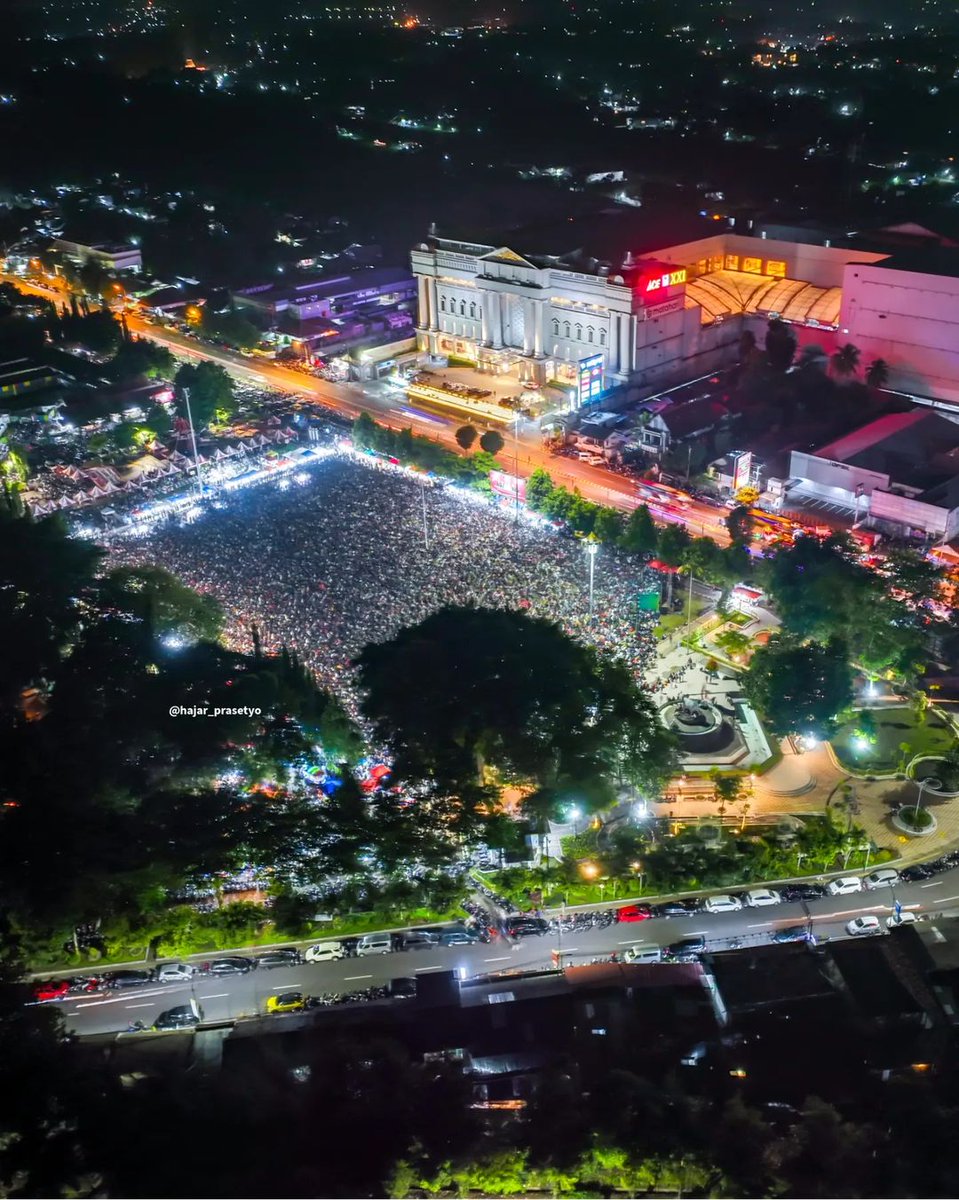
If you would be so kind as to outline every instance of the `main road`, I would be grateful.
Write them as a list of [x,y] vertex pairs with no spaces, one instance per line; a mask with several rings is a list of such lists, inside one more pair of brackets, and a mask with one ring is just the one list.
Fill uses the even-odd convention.
[[[929,916],[959,905],[959,869],[952,869],[926,881],[801,903],[789,903],[719,915],[698,912],[685,917],[616,924],[608,927],[571,930],[515,940],[500,936],[488,944],[432,948],[250,972],[245,975],[219,976],[195,975],[190,983],[145,986],[106,994],[71,997],[60,1005],[68,1028],[80,1036],[124,1031],[137,1020],[149,1026],[163,1010],[196,1000],[205,1021],[221,1021],[264,1014],[268,996],[294,989],[310,995],[356,991],[386,983],[392,979],[452,969],[464,977],[551,966],[554,951],[562,950],[565,963],[575,964],[622,951],[630,945],[663,946],[691,934],[703,934],[710,952],[729,950],[732,939],[744,946],[768,945],[777,930],[796,925],[810,926],[818,938],[846,938],[845,924],[856,915],[877,915],[883,927],[898,901],[903,911]],[[194,966],[216,955],[191,956]]]
[[[409,405],[403,393],[385,384],[335,384],[268,360],[252,360],[227,349],[211,346],[171,329],[157,325],[132,312],[125,313],[130,331],[163,345],[181,360],[208,360],[222,365],[236,380],[252,386],[267,387],[293,395],[305,403],[313,402],[353,419],[363,411],[381,423],[397,429],[411,427],[416,434],[432,438],[457,453],[462,452],[455,440],[455,431],[468,419],[463,415],[453,415],[423,399]],[[566,457],[555,456],[543,445],[538,430],[526,428],[515,441],[509,429],[504,431],[507,445],[498,457],[506,470],[527,476],[540,466],[550,472],[556,482],[575,489],[594,502],[630,511],[642,503],[634,482],[610,470]],[[722,516],[716,509],[691,499],[681,506],[650,504],[651,513],[658,522],[684,524],[692,535],[707,536],[724,546],[730,540]],[[27,282],[18,277],[0,274],[0,278],[27,293],[64,303],[69,293],[46,285]]]

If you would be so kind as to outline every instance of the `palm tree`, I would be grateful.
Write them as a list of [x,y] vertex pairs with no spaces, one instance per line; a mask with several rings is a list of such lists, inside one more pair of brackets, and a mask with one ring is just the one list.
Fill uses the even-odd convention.
[[832,367],[835,375],[839,377],[847,377],[854,376],[859,370],[860,350],[851,343],[847,343],[834,352],[831,358]]
[[881,358],[877,358],[870,363],[866,370],[865,377],[865,381],[869,387],[877,390],[883,388],[887,382],[889,377],[889,368],[887,363]]

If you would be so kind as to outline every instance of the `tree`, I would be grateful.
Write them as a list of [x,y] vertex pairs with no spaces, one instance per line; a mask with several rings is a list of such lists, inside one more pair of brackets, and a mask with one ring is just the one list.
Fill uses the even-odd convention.
[[847,638],[868,595],[882,590],[882,581],[856,561],[847,541],[840,536],[832,536],[822,541],[808,537],[797,539],[792,546],[781,548],[756,566],[760,580],[775,602],[785,631],[802,639],[814,637],[824,641],[835,634]]
[[746,364],[752,358],[756,351],[757,344],[755,334],[749,329],[743,331],[739,338],[738,355],[740,364]]
[[376,738],[391,747],[398,778],[427,783],[442,794],[468,794],[489,775],[580,796],[592,809],[610,803],[616,778],[636,784],[658,780],[671,763],[671,740],[660,724],[654,708],[622,668],[566,636],[552,623],[511,611],[449,607],[400,632],[389,642],[367,646],[357,660],[364,716],[373,723]]
[[497,430],[488,430],[481,435],[480,440],[480,446],[482,450],[494,457],[500,453],[504,447],[505,443],[503,436]]
[[600,507],[596,514],[592,532],[599,541],[605,544],[618,544],[624,528],[624,519],[621,513],[614,509],[606,507]]
[[181,365],[176,374],[174,381],[178,399],[177,410],[181,416],[186,417],[185,390],[189,390],[190,408],[195,428],[204,430],[214,419],[219,411],[230,415],[235,409],[233,379],[221,365],[208,361],[203,361],[195,365],[187,363]]
[[861,354],[858,348],[847,342],[833,353],[830,360],[833,372],[836,377],[846,379],[850,378],[858,372]]
[[368,413],[363,412],[358,415],[353,424],[352,437],[354,445],[360,449],[375,449],[379,427]]
[[111,312],[101,310],[87,315],[64,317],[60,323],[60,331],[64,340],[82,345],[95,354],[104,357],[114,354],[120,347],[122,339],[122,331],[119,323]]
[[784,374],[792,363],[797,344],[796,337],[789,325],[778,319],[773,319],[768,322],[765,343],[765,354],[770,367],[777,372]]
[[630,553],[648,557],[656,552],[659,534],[647,505],[641,504],[634,509],[628,518],[620,540],[621,547]]
[[202,596],[182,583],[178,578],[158,566],[116,568],[103,577],[99,588],[100,602],[108,608],[124,611],[149,624],[155,636],[171,635],[190,641],[216,641],[223,626],[223,614],[218,601],[208,596]]
[[114,379],[123,382],[141,379],[172,378],[176,365],[174,357],[167,348],[144,338],[139,338],[122,342],[110,364],[110,373]]
[[730,538],[733,543],[747,544],[751,539],[753,522],[749,506],[741,504],[728,513],[725,522]]
[[223,312],[214,312],[207,305],[202,311],[202,328],[204,335],[214,340],[221,341],[240,349],[251,349],[259,344],[261,337],[260,331],[252,321],[236,309],[229,309]]
[[467,453],[471,450],[479,435],[476,429],[471,425],[467,424],[458,428],[455,433],[455,439],[458,445]]
[[868,387],[877,390],[882,389],[888,381],[889,375],[889,367],[885,360],[881,358],[877,358],[868,365],[865,375],[865,381]]
[[825,644],[806,642],[781,634],[772,636],[767,645],[756,650],[743,680],[743,689],[750,702],[762,713],[773,732],[780,736],[796,733],[828,738],[834,730],[836,717],[851,705],[853,694],[853,681],[845,644],[839,638],[832,638]]
[[549,498],[555,487],[552,478],[544,468],[536,468],[527,480],[526,495],[526,504],[532,511],[539,512],[543,511]]
[[657,541],[656,552],[657,558],[667,565],[678,568],[682,565],[691,540],[690,536],[684,526],[676,524],[667,524],[660,529]]

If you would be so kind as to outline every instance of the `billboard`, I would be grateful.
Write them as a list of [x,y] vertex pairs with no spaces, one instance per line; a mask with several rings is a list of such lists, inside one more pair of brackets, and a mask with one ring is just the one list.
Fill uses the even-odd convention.
[[580,407],[592,402],[599,400],[603,393],[605,356],[601,352],[579,360],[578,379],[578,402]]
[[505,497],[514,502],[526,503],[526,479],[521,477],[498,470],[491,470],[489,474],[490,485],[494,494]]
[[751,476],[752,456],[751,451],[734,451],[729,455],[734,461],[732,488],[734,494],[743,488],[749,485]]
[[640,612],[650,612],[655,613],[659,611],[661,598],[659,587],[654,585],[639,592],[637,599],[638,608]]

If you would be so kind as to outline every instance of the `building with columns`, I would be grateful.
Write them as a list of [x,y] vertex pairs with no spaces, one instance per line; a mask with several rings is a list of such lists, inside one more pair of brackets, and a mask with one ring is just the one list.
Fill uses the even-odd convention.
[[[644,340],[637,329],[648,316],[683,312],[683,273],[667,264],[645,261],[627,264],[613,275],[603,268],[589,272],[558,261],[524,255],[508,248],[434,238],[412,250],[412,268],[418,287],[417,346],[433,355],[466,360],[482,371],[500,374],[513,373],[520,381],[576,385],[582,361],[601,355],[606,386],[627,380],[636,370],[638,349]],[[656,278],[655,305],[637,291],[640,279],[648,283]]]
[[[420,352],[468,362],[482,372],[513,375],[518,381],[559,385],[583,399],[583,365],[602,361],[602,391],[627,381],[649,392],[710,373],[738,360],[740,335],[751,331],[761,345],[770,318],[790,324],[800,347],[815,343],[828,354],[848,341],[860,348],[863,366],[880,357],[888,370],[888,387],[914,397],[959,404],[959,248],[938,246],[922,253],[885,250],[882,243],[898,231],[879,230],[867,245],[789,240],[761,227],[747,233],[723,228],[678,244],[660,246],[621,219],[612,226],[598,219],[581,228],[573,224],[517,235],[516,248],[431,236],[410,255],[418,293],[417,345]],[[556,254],[529,250],[528,245],[555,239]]]

